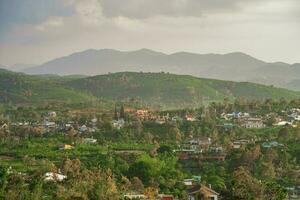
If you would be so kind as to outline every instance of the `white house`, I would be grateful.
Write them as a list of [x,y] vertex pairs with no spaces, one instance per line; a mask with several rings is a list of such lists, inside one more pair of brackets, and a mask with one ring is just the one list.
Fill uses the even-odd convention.
[[84,143],[89,144],[96,144],[97,142],[97,140],[92,138],[84,138]]
[[67,178],[67,176],[60,174],[51,172],[47,172],[46,174],[45,172],[44,178],[45,176],[44,180],[47,181],[60,181],[58,182],[62,181]]
[[112,126],[117,129],[121,129],[125,124],[125,123],[124,119],[120,119],[118,120],[113,120],[112,122]]

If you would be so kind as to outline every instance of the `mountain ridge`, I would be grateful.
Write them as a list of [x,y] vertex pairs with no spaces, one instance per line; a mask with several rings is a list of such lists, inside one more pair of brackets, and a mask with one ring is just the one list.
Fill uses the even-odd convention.
[[300,77],[300,65],[296,63],[291,65],[283,62],[279,62],[269,63],[241,52],[235,52],[224,54],[201,54],[186,52],[178,52],[167,54],[149,49],[141,49],[133,51],[122,51],[111,49],[89,49],[84,51],[75,53],[49,61],[41,65],[26,69],[21,71],[30,74],[49,74],[68,75],[72,74],[93,75],[112,73],[121,71],[148,72],[160,72],[162,71],[177,74],[187,74],[199,77],[218,79],[233,81],[247,81],[291,89],[296,89],[290,86],[290,82]]

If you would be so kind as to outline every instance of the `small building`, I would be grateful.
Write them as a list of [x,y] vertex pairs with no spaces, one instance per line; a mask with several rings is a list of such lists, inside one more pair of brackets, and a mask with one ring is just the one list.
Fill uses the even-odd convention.
[[270,142],[266,142],[262,143],[262,147],[266,148],[279,147],[283,147],[284,145],[280,143],[279,143],[276,141],[272,141]]
[[196,119],[193,115],[187,114],[186,116],[185,114],[185,119],[188,121],[192,121],[190,122],[196,121]]
[[265,124],[264,124],[262,119],[260,118],[248,118],[246,119],[242,122],[242,126],[249,129],[255,129],[264,128],[265,126]]
[[200,184],[201,180],[201,176],[193,176],[192,178],[186,179],[183,180],[183,184],[188,187],[190,187]]
[[226,131],[229,130],[233,129],[234,127],[235,126],[231,123],[225,123],[224,122],[223,127]]
[[178,116],[173,116],[171,119],[171,121],[175,122],[184,120],[180,117]]
[[188,200],[200,200],[204,199],[213,200],[218,200],[219,193],[218,193],[215,191],[210,187],[208,187],[202,184],[198,185],[197,185],[192,188],[187,190],[188,196]]
[[95,116],[92,120],[91,118],[91,122],[94,124],[96,124],[98,120]]
[[67,144],[63,144],[59,146],[59,150],[70,150],[74,148],[72,145]]
[[49,117],[54,118],[57,116],[56,112],[52,111],[50,112],[49,113]]
[[[125,194],[124,197],[125,200],[149,200],[149,199],[146,195],[142,194]],[[157,196],[156,194],[155,200],[174,200],[174,197],[171,195],[162,194],[158,194]]]
[[82,125],[79,129],[80,134],[81,133],[85,133],[84,132],[88,131],[88,127],[86,125]]
[[136,111],[136,115],[139,119],[143,119],[143,120],[148,118],[150,114],[151,113],[147,110],[141,109]]
[[292,122],[285,121],[281,121],[276,124],[274,125],[277,126],[285,126],[292,125]]
[[65,130],[67,131],[72,129],[73,128],[72,124],[68,123],[66,123],[64,127]]
[[213,146],[209,147],[209,150],[210,152],[219,153],[223,152],[224,150],[222,146]]
[[97,142],[97,140],[93,138],[84,138],[84,143],[89,144],[96,144]]
[[232,148],[235,149],[239,149],[243,147],[251,141],[247,140],[235,140],[232,144]]
[[60,174],[51,172],[47,172],[46,174],[45,172],[44,178],[45,176],[44,180],[47,181],[58,181],[60,182],[67,178],[67,176]]
[[192,139],[189,141],[190,146],[191,145],[200,145],[204,146],[212,144],[211,143],[211,138],[209,137],[200,137]]
[[45,121],[44,124],[45,128],[53,129],[56,128],[56,123],[54,122],[49,121]]
[[112,126],[117,129],[120,129],[124,127],[125,123],[124,119],[120,119],[118,120],[113,120],[112,122]]

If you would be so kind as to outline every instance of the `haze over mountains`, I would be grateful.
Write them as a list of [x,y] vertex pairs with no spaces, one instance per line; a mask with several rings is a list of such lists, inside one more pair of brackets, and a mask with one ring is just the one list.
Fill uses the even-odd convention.
[[225,54],[199,54],[184,52],[180,52],[172,54],[167,54],[146,49],[128,52],[109,49],[96,50],[92,49],[72,54],[68,56],[55,59],[41,65],[24,69],[20,71],[30,74],[49,74],[68,75],[72,74],[95,75],[125,71],[142,72],[159,72],[163,71],[178,74],[185,74],[200,77],[236,81],[246,81],[287,88],[296,90],[300,90],[300,64],[289,64],[280,62],[270,63],[260,60],[240,52]]

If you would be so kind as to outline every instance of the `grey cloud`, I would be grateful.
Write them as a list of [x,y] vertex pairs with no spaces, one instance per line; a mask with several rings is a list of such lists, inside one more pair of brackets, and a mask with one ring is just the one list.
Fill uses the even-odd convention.
[[[239,8],[241,0],[125,0],[100,0],[102,7],[104,15],[108,17],[115,17],[122,16],[130,18],[147,18],[158,15],[173,16],[195,16],[197,17],[203,14],[213,12],[222,12],[231,11]],[[241,2],[252,2],[256,0],[245,0]]]
[[12,26],[16,25],[31,24],[35,24],[40,23],[46,20],[50,16],[67,16],[73,14],[73,9],[65,5],[62,0],[0,0],[0,33],[2,33],[9,30]]

